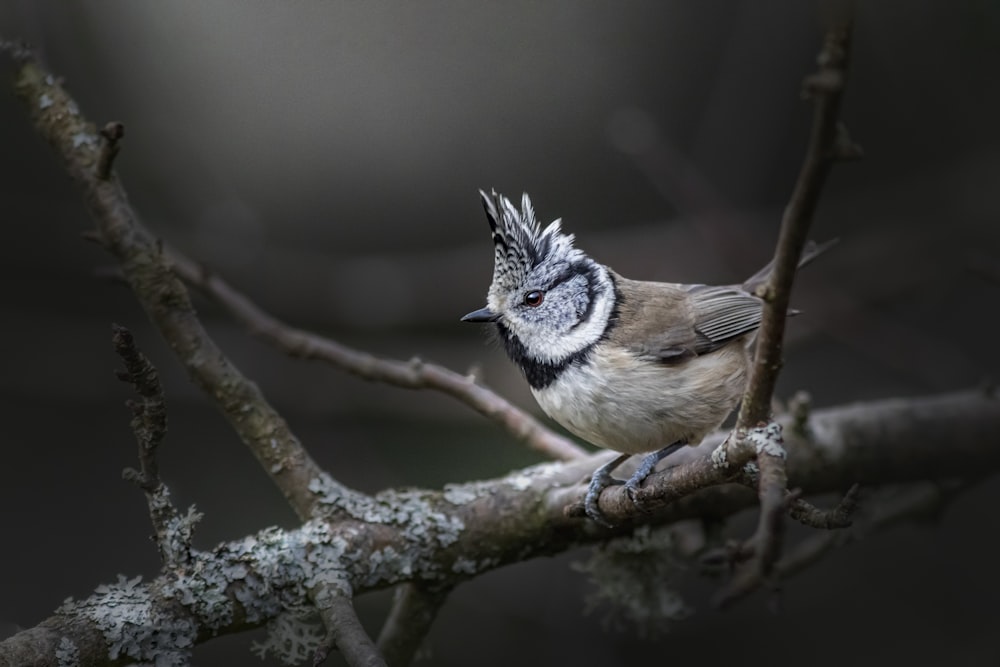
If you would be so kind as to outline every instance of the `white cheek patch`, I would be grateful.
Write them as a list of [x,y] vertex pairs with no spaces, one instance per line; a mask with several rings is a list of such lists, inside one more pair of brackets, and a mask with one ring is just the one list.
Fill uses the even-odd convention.
[[[594,295],[593,307],[588,318],[581,321],[564,333],[555,332],[544,340],[530,343],[522,339],[529,355],[538,361],[557,365],[563,362],[570,356],[579,352],[599,340],[605,331],[614,306],[613,291],[608,288]],[[603,279],[599,284],[606,284],[610,289],[610,279],[606,283]]]

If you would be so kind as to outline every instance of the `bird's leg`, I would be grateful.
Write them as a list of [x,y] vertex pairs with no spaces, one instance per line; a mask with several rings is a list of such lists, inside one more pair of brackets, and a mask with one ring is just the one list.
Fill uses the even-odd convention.
[[642,483],[652,472],[658,463],[675,451],[681,448],[687,444],[684,440],[679,440],[655,452],[648,454],[642,461],[634,473],[625,484],[625,488],[628,495],[635,505],[641,509],[641,505],[637,500],[637,493],[639,488]]
[[601,466],[592,474],[585,500],[585,509],[587,516],[596,522],[609,528],[613,526],[604,516],[599,507],[599,498],[604,489],[610,486],[623,483],[622,481],[612,478],[610,473],[631,456],[630,454],[622,454],[606,464]]

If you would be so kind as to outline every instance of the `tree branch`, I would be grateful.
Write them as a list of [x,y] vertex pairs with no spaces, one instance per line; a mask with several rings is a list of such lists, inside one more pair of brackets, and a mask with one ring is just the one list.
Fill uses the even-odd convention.
[[[823,47],[818,57],[819,70],[805,79],[804,92],[814,100],[815,108],[809,144],[796,184],[782,219],[774,259],[774,268],[768,281],[758,292],[765,304],[757,341],[754,363],[738,416],[735,431],[739,447],[749,430],[769,420],[774,390],[781,365],[784,333],[793,282],[819,198],[831,167],[836,160],[859,155],[859,150],[850,141],[843,125],[839,124],[838,116],[841,97],[846,85],[853,17],[848,6],[843,15],[836,18],[827,30]],[[767,577],[781,553],[787,484],[784,453],[781,447],[779,433],[777,446],[756,447],[760,517],[753,541],[755,558],[752,565],[761,577]]]
[[127,402],[134,415],[131,425],[138,443],[140,470],[126,468],[122,477],[134,483],[145,492],[156,542],[164,567],[168,570],[186,567],[191,561],[190,553],[195,525],[203,516],[192,507],[182,516],[172,502],[169,490],[159,477],[156,452],[166,433],[167,422],[165,401],[157,370],[136,345],[130,332],[123,327],[114,324],[112,338],[116,351],[125,363],[126,370],[119,373],[119,379],[130,383],[142,398],[140,402]]
[[[41,625],[0,642],[0,664],[57,665],[56,652],[64,638],[79,650],[81,664],[111,664],[110,656],[149,662],[156,651],[186,651],[190,645],[220,634],[252,628],[277,618],[284,610],[312,605],[308,594],[318,581],[342,577],[355,595],[405,582],[444,587],[504,565],[628,533],[629,525],[609,530],[564,515],[568,497],[581,499],[586,490],[580,482],[599,457],[564,463],[548,463],[520,470],[498,479],[446,486],[442,491],[384,491],[373,498],[324,493],[324,483],[313,485],[319,502],[332,504],[342,518],[335,522],[315,518],[294,531],[271,528],[206,552],[192,551],[192,565],[183,572],[167,573],[146,584],[124,580],[101,588],[89,599],[69,602]],[[813,411],[808,424],[811,439],[787,432],[789,482],[811,494],[835,492],[857,479],[866,484],[906,483],[930,479],[945,480],[1000,470],[1000,402],[994,394],[976,391],[918,399],[898,399]],[[722,518],[754,504],[754,495],[741,486],[729,484],[699,490],[637,520],[661,524],[695,517]],[[705,460],[725,435],[720,433],[690,453],[693,460],[655,475],[656,488],[668,488]],[[171,628],[171,633],[151,633],[154,628]]]
[[[828,531],[814,533],[793,546],[774,566],[772,577],[774,584],[786,580],[818,562],[833,550],[851,544],[906,520],[922,517],[939,512],[960,494],[969,488],[970,483],[950,480],[939,483],[919,482],[902,489],[894,489],[878,498],[869,498],[866,503],[865,520],[856,528],[834,532]],[[723,596],[716,597],[716,605],[722,607],[728,606],[752,593],[769,581],[755,570],[742,570],[740,585],[726,588]],[[726,561],[730,556],[716,552],[706,555],[704,560],[709,563]],[[840,507],[850,502],[846,496]]]
[[196,287],[224,308],[251,332],[293,357],[321,360],[337,368],[367,380],[381,382],[406,389],[430,389],[450,395],[498,423],[533,449],[554,460],[572,460],[586,455],[586,450],[549,429],[528,413],[518,408],[485,386],[478,384],[473,376],[459,374],[444,367],[414,358],[410,362],[376,357],[368,353],[350,348],[331,339],[287,325],[261,309],[248,298],[216,275],[208,271],[172,248],[169,253],[176,273],[187,283]]
[[376,644],[389,665],[406,665],[411,663],[417,654],[427,635],[440,607],[444,603],[450,588],[432,587],[411,582],[400,585],[395,592],[392,607],[385,621]]
[[[15,90],[26,106],[37,131],[52,145],[70,175],[83,192],[87,208],[97,225],[97,233],[104,247],[117,258],[127,281],[148,315],[187,370],[190,377],[220,409],[301,518],[310,517],[316,501],[308,486],[321,472],[282,417],[269,404],[257,386],[243,375],[215,344],[198,319],[183,283],[175,276],[161,246],[140,223],[114,173],[101,174],[102,152],[96,127],[85,120],[57,78],[45,70],[28,51],[19,51]],[[105,161],[110,169],[110,156]]]
[[314,667],[324,663],[330,650],[336,647],[349,665],[353,667],[386,667],[386,662],[362,626],[351,601],[350,589],[343,590],[335,584],[325,582],[311,592],[310,597],[318,610],[327,632],[327,637],[314,656],[313,663]]

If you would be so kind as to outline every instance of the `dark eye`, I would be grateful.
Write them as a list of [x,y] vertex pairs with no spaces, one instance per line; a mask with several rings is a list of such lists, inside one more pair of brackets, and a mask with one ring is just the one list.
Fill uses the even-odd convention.
[[537,307],[541,305],[544,299],[544,292],[536,290],[527,293],[524,297],[524,304],[530,307]]

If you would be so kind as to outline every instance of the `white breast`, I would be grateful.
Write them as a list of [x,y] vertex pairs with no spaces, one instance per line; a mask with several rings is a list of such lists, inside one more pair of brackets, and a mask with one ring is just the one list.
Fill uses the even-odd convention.
[[717,428],[736,406],[744,390],[748,360],[747,351],[740,341],[722,349],[677,365],[670,365],[639,359],[625,350],[599,345],[586,363],[569,367],[550,385],[533,393],[540,406],[551,417],[573,433],[595,445],[627,453],[651,452],[682,439],[695,446],[709,432]]

